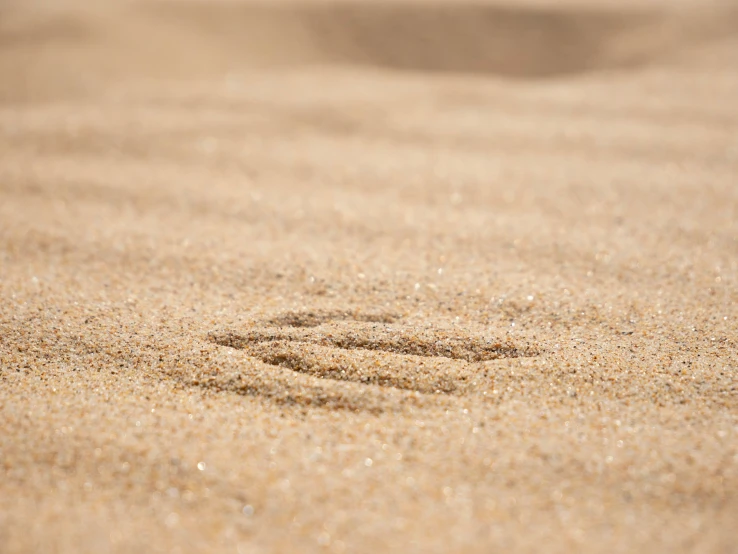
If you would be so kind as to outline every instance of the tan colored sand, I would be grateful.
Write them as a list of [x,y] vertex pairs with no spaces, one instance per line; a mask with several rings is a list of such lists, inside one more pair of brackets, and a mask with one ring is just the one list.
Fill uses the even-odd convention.
[[68,3],[8,0],[0,4],[0,552],[573,552],[737,552],[738,489],[738,10],[734,4],[575,1],[514,3],[347,0],[339,3],[154,0]]

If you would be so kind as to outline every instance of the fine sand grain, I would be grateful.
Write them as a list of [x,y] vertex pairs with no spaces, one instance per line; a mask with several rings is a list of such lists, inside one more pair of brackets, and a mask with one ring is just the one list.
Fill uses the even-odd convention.
[[489,0],[190,0],[86,1],[0,0],[0,553],[20,552],[573,552],[736,552],[738,511],[738,4],[729,1]]

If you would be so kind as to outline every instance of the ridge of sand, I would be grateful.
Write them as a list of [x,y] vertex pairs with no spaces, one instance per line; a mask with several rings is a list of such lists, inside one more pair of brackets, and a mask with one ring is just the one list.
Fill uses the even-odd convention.
[[189,78],[243,69],[327,65],[371,67],[420,72],[486,75],[528,79],[549,78],[655,64],[672,59],[705,44],[735,39],[738,26],[738,8],[730,4],[693,8],[586,6],[541,6],[511,3],[386,0],[377,2],[217,2],[149,0],[92,4],[68,0],[60,4],[40,2],[6,4],[0,28],[0,70],[25,77],[3,81],[0,97],[20,98],[51,89],[94,92],[95,82],[110,80],[122,81],[134,76]]

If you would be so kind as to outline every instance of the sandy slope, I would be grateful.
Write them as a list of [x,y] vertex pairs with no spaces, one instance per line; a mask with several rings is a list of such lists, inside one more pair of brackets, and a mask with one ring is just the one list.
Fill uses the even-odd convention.
[[341,0],[333,3],[160,0],[78,3],[6,0],[0,4],[0,552],[307,552],[674,551],[734,552],[738,492],[738,7],[730,2],[463,2]]

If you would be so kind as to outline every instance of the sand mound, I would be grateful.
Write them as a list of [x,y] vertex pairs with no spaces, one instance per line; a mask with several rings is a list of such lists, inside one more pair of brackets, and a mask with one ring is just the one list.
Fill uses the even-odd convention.
[[312,64],[339,64],[415,71],[475,74],[522,78],[543,78],[650,64],[702,43],[730,36],[738,26],[735,10],[706,10],[700,13],[670,14],[653,11],[611,11],[577,8],[568,9],[460,3],[353,3],[339,2],[311,3],[166,2],[159,0],[92,7],[73,4],[5,3],[0,21],[0,72],[25,76],[21,79],[3,79],[0,95],[16,97],[44,91],[89,88],[102,81],[134,74],[152,77],[188,77],[214,74],[254,67]]
[[424,4],[388,2],[356,3],[221,5],[217,9],[201,3],[155,4],[154,11],[168,18],[185,20],[195,29],[209,33],[222,32],[221,37],[247,49],[251,55],[256,50],[267,61],[277,60],[296,63],[331,63],[372,66],[414,71],[471,73],[533,78],[546,77],[648,63],[680,47],[688,46],[693,41],[713,37],[719,26],[724,32],[735,27],[735,15],[729,23],[713,14],[686,21],[663,13],[637,11],[633,12],[492,5],[470,2]]

